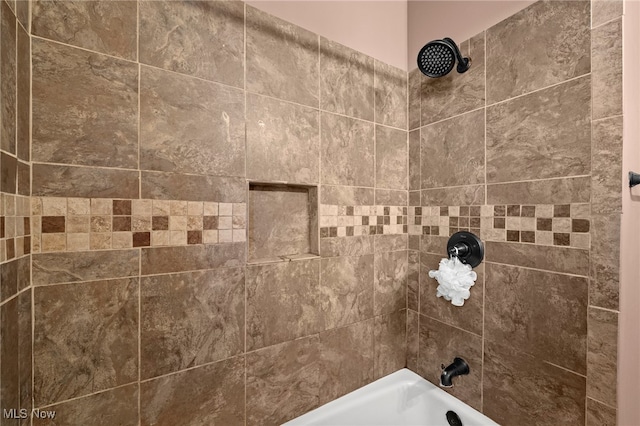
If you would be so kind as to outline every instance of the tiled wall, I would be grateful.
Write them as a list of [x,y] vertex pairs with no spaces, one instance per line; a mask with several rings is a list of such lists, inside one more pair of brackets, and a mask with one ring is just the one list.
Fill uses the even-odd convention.
[[[458,355],[468,360],[472,374],[458,378],[451,392],[501,424],[558,424],[614,425],[616,421],[616,367],[622,117],[621,90],[621,2],[540,1],[462,44],[462,50],[474,60],[467,74],[452,74],[437,80],[425,78],[416,70],[409,74],[409,195],[408,366],[436,384],[442,363],[446,364]],[[435,296],[436,282],[427,275],[444,255],[448,234],[468,228],[484,240],[486,252],[469,300],[460,309]]]
[[[405,366],[407,251],[407,73],[237,2],[111,1],[2,1],[2,190],[20,209],[2,209],[5,224],[16,225],[0,242],[31,240],[14,260],[5,248],[2,266],[2,409],[36,406],[56,411],[56,425],[169,424],[278,424]],[[344,215],[336,213],[335,232],[317,229],[319,257],[288,257],[279,263],[247,264],[247,217],[287,220],[289,212],[284,205],[270,204],[258,212],[247,211],[249,181],[319,186],[319,205],[346,207]],[[377,222],[375,234],[347,224],[346,205]],[[32,78],[19,70],[31,58]],[[5,132],[13,132],[17,144],[9,144]],[[9,109],[17,86],[16,111]],[[17,48],[17,72],[10,65]]]
[[[30,199],[31,183],[30,126],[30,46],[27,23],[28,11],[27,4],[23,2],[4,2],[0,2],[0,362],[0,408],[12,408],[30,411],[32,406],[32,380],[31,357],[32,346],[31,275]],[[23,422],[1,418],[0,422],[4,425],[29,424],[28,420]]]

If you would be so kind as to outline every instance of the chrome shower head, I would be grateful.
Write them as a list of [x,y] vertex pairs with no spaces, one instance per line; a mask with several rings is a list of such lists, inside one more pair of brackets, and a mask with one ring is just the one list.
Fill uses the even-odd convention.
[[457,70],[458,73],[463,73],[467,71],[471,64],[470,58],[463,58],[455,42],[449,38],[445,38],[441,40],[435,40],[428,43],[420,50],[417,60],[418,67],[423,74],[433,78],[441,77],[448,74],[452,70],[456,60],[458,61]]

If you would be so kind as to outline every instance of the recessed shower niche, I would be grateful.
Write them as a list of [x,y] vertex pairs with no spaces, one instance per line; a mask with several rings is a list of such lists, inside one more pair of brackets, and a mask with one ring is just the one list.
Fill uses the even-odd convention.
[[317,187],[298,185],[267,183],[249,183],[248,249],[248,262],[253,263],[261,263],[285,261],[314,257],[318,256],[318,196]]

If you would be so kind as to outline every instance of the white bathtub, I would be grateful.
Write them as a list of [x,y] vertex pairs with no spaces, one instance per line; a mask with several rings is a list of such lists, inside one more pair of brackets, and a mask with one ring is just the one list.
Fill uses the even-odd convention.
[[316,425],[331,426],[399,426],[411,425],[430,426],[448,426],[446,415],[447,411],[453,411],[458,415],[464,426],[479,425],[498,425],[494,421],[407,369],[403,369],[363,387],[286,423],[286,426]]

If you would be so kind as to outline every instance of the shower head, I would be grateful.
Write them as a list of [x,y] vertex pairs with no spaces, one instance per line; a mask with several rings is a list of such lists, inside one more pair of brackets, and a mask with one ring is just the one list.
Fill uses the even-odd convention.
[[448,74],[452,70],[456,60],[458,61],[457,70],[458,73],[463,73],[467,71],[471,64],[470,58],[463,58],[459,49],[454,41],[448,37],[441,40],[435,40],[428,43],[420,50],[417,60],[418,67],[423,74],[433,78],[441,77]]

